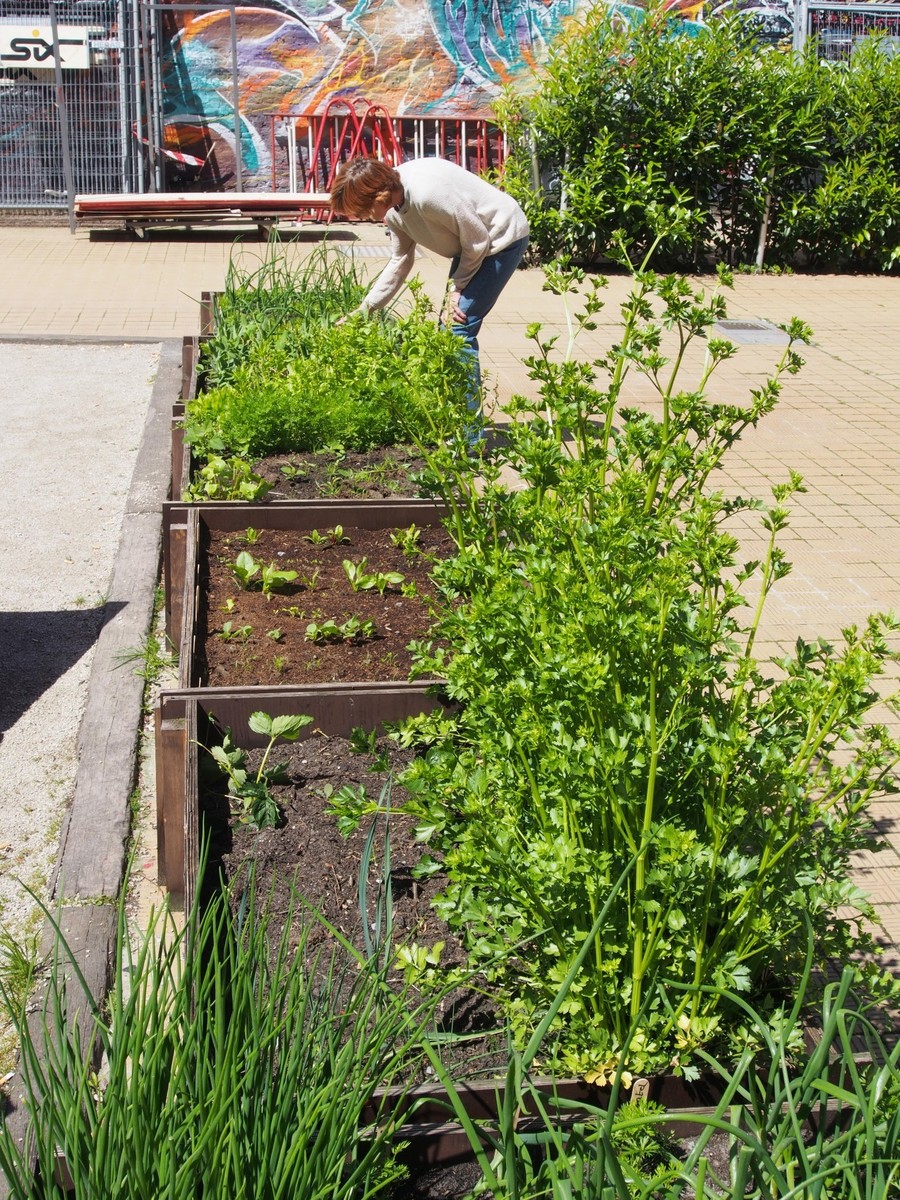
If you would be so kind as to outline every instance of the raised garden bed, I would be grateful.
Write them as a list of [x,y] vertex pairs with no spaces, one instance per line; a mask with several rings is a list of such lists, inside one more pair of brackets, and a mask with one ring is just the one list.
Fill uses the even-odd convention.
[[184,663],[192,661],[194,650],[194,625],[197,614],[201,542],[207,530],[235,534],[248,528],[270,531],[292,531],[300,535],[316,530],[323,531],[339,526],[369,530],[404,529],[413,524],[421,529],[438,527],[444,517],[445,509],[429,500],[396,498],[381,500],[273,501],[266,504],[248,504],[236,501],[197,505],[170,501],[163,506],[163,531],[166,633],[172,645],[179,648],[181,659],[180,686],[193,686],[196,680]]
[[413,715],[445,707],[437,688],[426,684],[400,683],[285,686],[275,688],[193,689],[162,692],[156,712],[156,779],[160,882],[168,891],[175,908],[190,904],[196,892],[200,852],[199,833],[199,744],[209,744],[208,729],[211,722],[221,729],[230,729],[237,746],[248,751],[264,747],[268,740],[250,729],[250,714],[261,711],[272,717],[303,714],[314,718],[306,737],[317,731],[332,737],[347,738],[355,727],[381,735],[387,726]]
[[[301,499],[415,497],[423,495],[418,477],[425,465],[411,446],[387,446],[359,452],[331,448],[294,454],[271,455],[253,460],[251,469],[271,486],[266,501]],[[171,500],[180,501],[194,482],[197,465],[184,439],[185,403],[197,396],[199,385],[199,349],[210,336],[205,332],[198,337],[184,337],[182,348],[182,385],[180,397],[173,403],[171,438]],[[210,319],[201,315],[201,327],[208,328]]]
[[[431,573],[434,560],[451,554],[455,544],[439,525],[413,530],[409,554],[398,543],[408,531],[344,526],[307,534],[294,530],[253,530],[234,533],[209,528],[201,541],[198,571],[200,601],[195,614],[195,639],[182,641],[185,685],[276,685],[286,680],[312,682],[408,679],[413,660],[409,644],[427,634],[434,595]],[[275,574],[271,590],[265,591],[264,573]]]
[[[248,505],[232,505],[166,507],[171,543],[181,547],[181,557],[170,556],[170,563],[182,564],[180,578],[170,570],[166,580],[170,636],[179,648],[179,692],[162,692],[157,713],[157,792],[160,880],[179,904],[192,893],[197,860],[197,783],[195,757],[191,751],[197,732],[185,733],[190,697],[199,698],[224,726],[245,730],[250,713],[261,710],[273,716],[307,711],[325,733],[346,736],[355,725],[373,730],[436,705],[427,686],[385,681],[384,663],[366,675],[356,670],[357,680],[312,684],[306,671],[301,685],[295,674],[283,671],[277,684],[268,686],[202,687],[196,659],[203,601],[200,571],[202,544],[211,534],[232,535],[247,529]],[[259,528],[273,535],[290,533],[297,537],[314,530],[333,530],[338,525],[376,532],[414,525],[439,537],[442,509],[423,501],[380,503],[373,502],[269,505],[258,510],[253,518],[264,523]],[[291,617],[304,647],[319,653],[327,649],[305,639],[307,622]],[[259,631],[273,661],[280,652],[278,644],[264,635],[273,626],[263,622],[267,629]],[[368,652],[367,646],[356,647],[341,645],[335,649]],[[311,707],[298,706],[308,696]],[[329,615],[344,621],[339,612]],[[279,618],[285,629],[289,619]]]
[[[365,833],[343,842],[318,793],[329,784],[373,782],[377,795],[384,775],[369,771],[372,757],[348,755],[346,738],[355,727],[380,735],[386,726],[416,712],[444,706],[440,696],[420,685],[384,685],[365,687],[215,690],[164,693],[159,711],[158,770],[161,795],[169,793],[170,803],[160,815],[160,866],[174,906],[192,905],[199,887],[200,836],[203,805],[216,828],[214,848],[229,875],[250,857],[256,865],[259,894],[283,895],[285,908],[290,883],[356,944],[362,945],[361,918],[358,909],[358,878]],[[261,710],[272,716],[306,713],[315,719],[295,745],[276,747],[274,758],[287,764],[292,782],[276,790],[285,817],[282,827],[255,833],[226,818],[215,788],[205,794],[201,779],[202,747],[215,743],[227,728],[255,767],[268,739],[249,728],[249,713]],[[447,1093],[440,1085],[424,1082],[403,1095],[397,1138],[409,1143],[408,1162],[417,1169],[471,1162],[471,1145],[462,1127],[450,1117]],[[428,907],[437,883],[412,884],[411,871],[418,849],[401,817],[393,818],[391,869],[398,943],[407,935],[429,947],[436,940],[453,941]],[[710,1112],[724,1090],[721,1080],[704,1078],[692,1083],[670,1075],[636,1079],[619,1101],[642,1099],[662,1104],[671,1111],[670,1132],[685,1137],[695,1132],[690,1116]],[[491,1038],[476,1043],[479,1055],[494,1045],[494,1056],[472,1057],[471,1078],[458,1088],[468,1114],[492,1124],[502,1101],[506,1056]],[[539,1092],[577,1104],[604,1105],[612,1101],[611,1089],[574,1079],[534,1079]],[[475,1034],[491,1014],[488,1004],[474,1009],[462,995],[446,1010],[446,1028]],[[373,915],[383,841],[377,839],[370,869],[369,920]],[[522,1112],[522,1130],[538,1118],[528,1107]],[[182,813],[173,800],[173,783],[181,787]],[[443,958],[455,959],[453,944]]]

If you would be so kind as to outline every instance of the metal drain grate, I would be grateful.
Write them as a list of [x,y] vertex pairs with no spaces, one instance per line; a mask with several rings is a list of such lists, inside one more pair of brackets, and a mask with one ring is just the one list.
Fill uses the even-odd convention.
[[712,328],[712,333],[739,344],[758,344],[781,345],[787,344],[789,340],[788,335],[776,325],[763,319],[750,318],[752,319],[723,319],[715,322]]
[[365,244],[354,244],[352,245],[341,245],[339,248],[342,253],[350,257],[379,258],[390,258],[392,253],[390,246],[384,246]]

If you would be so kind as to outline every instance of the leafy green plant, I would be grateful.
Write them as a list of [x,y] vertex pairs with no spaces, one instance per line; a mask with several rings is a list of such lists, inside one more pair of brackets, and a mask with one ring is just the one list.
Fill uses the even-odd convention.
[[446,943],[439,939],[430,946],[419,944],[415,942],[407,943],[399,947],[395,961],[395,965],[402,973],[405,981],[408,985],[427,986],[434,980],[436,968],[440,966],[441,957]]
[[183,492],[182,497],[184,501],[238,500],[257,501],[266,496],[272,488],[271,484],[253,471],[250,463],[241,457],[234,455],[227,457],[212,454],[195,473],[191,483]]
[[348,741],[352,752],[356,754],[373,754],[377,751],[378,729],[367,730],[360,726],[356,726],[351,729]]
[[[543,1056],[541,1046],[588,964],[587,951],[598,919],[526,1047],[511,1054],[496,1124],[472,1120],[458,1084],[430,1050],[434,1073],[447,1088],[452,1112],[465,1131],[483,1174],[475,1193],[525,1200],[571,1195],[579,1200],[685,1200],[769,1200],[773,1197],[804,1196],[851,1200],[896,1195],[900,1165],[900,1043],[884,1037],[871,998],[854,991],[856,972],[849,966],[822,990],[812,982],[812,936],[791,1007],[756,1009],[736,992],[727,997],[743,1015],[740,1038],[729,1057],[705,1056],[705,1064],[723,1087],[712,1113],[680,1112],[677,1116],[696,1131],[686,1146],[676,1144],[664,1128],[674,1114],[646,1101],[620,1102],[627,1080],[621,1062],[613,1072],[607,1105],[574,1102],[539,1088],[533,1081],[533,1067]],[[821,1034],[813,1050],[796,1055],[810,1025]],[[712,1154],[713,1139],[727,1142],[727,1153]],[[614,894],[628,881],[620,875]]]
[[[458,715],[416,719],[408,734],[428,747],[402,778],[423,839],[436,846],[448,881],[437,904],[496,988],[519,1045],[525,1045],[605,901],[626,857],[638,854],[633,879],[590,942],[590,968],[570,991],[547,1043],[557,1068],[603,1080],[616,1070],[697,1073],[700,1050],[719,1044],[741,1020],[730,995],[758,996],[802,963],[810,918],[818,962],[847,961],[870,941],[851,918],[871,919],[871,905],[849,878],[850,856],[871,841],[867,807],[872,797],[893,786],[900,744],[872,712],[897,700],[876,683],[893,660],[897,621],[887,613],[843,632],[843,645],[798,640],[794,653],[766,667],[753,654],[767,596],[790,569],[778,542],[802,482],[795,474],[775,486],[769,502],[723,496],[711,477],[736,439],[775,407],[784,380],[802,365],[794,345],[810,336],[801,321],[785,326],[790,341],[769,377],[743,405],[710,397],[710,377],[735,347],[708,335],[726,311],[721,294],[698,291],[686,279],[652,274],[643,262],[637,271],[609,352],[589,364],[573,357],[578,330],[591,327],[601,304],[602,280],[589,287],[578,270],[555,266],[546,281],[555,294],[580,296],[567,345],[531,326],[535,352],[527,361],[539,395],[512,399],[507,443],[495,464],[474,463],[451,445],[425,452],[448,508],[460,554],[434,569],[443,611],[434,632],[443,642],[419,648],[417,671],[445,678]],[[761,551],[745,563],[728,521],[759,512]],[[633,374],[656,393],[655,405],[633,410],[622,403]],[[659,980],[679,980],[685,988],[671,1011],[662,1003]],[[516,960],[502,959],[503,946],[526,944]],[[518,484],[505,483],[500,465],[510,468]]]
[[249,624],[237,625],[231,620],[227,620],[223,624],[218,636],[224,641],[231,641],[246,642],[252,635],[252,625]]
[[304,539],[314,545],[327,546],[336,546],[340,544],[349,544],[350,539],[344,535],[343,528],[341,525],[336,525],[332,529],[327,530],[323,533],[316,529],[312,530],[309,534],[304,535]]
[[368,572],[368,559],[364,557],[354,564],[351,560],[344,560],[343,567],[351,588],[355,592],[376,589],[382,596],[388,588],[403,583],[405,576],[398,572]]
[[295,605],[284,607],[276,609],[276,615],[283,614],[295,619],[303,619],[306,615],[305,610]]
[[261,535],[261,530],[249,527],[243,531],[242,539],[246,545],[253,545],[257,543]]
[[[216,330],[212,344],[221,336],[230,343],[228,370],[207,371],[206,389],[186,405],[185,437],[199,460],[230,453],[252,458],[275,453],[299,453],[336,445],[361,450],[408,440],[407,431],[413,427],[421,438],[430,436],[429,409],[435,397],[454,403],[461,417],[465,411],[467,369],[458,337],[435,323],[430,305],[419,284],[410,284],[414,303],[405,315],[373,314],[369,319],[355,318],[338,324],[319,313],[316,318],[295,322],[282,310],[280,326],[265,322],[257,340],[251,335],[241,342],[236,324]],[[211,343],[204,347],[207,359],[219,353]],[[343,311],[350,312],[356,305],[348,301]]]
[[376,628],[374,622],[369,619],[364,620],[352,616],[339,623],[332,619],[327,619],[319,623],[313,621],[307,625],[305,636],[307,640],[319,643],[330,641],[361,641],[376,637]]
[[399,529],[391,533],[390,537],[393,544],[402,550],[405,556],[409,558],[415,558],[421,551],[421,537],[422,531],[413,523],[405,529]]
[[241,807],[241,819],[259,829],[278,826],[279,810],[270,786],[287,781],[283,764],[267,765],[272,748],[277,741],[295,742],[303,729],[313,722],[313,718],[305,715],[286,715],[273,718],[259,710],[251,714],[248,723],[251,730],[269,738],[260,764],[254,776],[247,769],[245,752],[235,745],[230,731],[225,731],[222,743],[208,748],[208,752],[215,763],[227,777],[229,794]]
[[263,565],[259,563],[246,551],[241,550],[231,567],[232,574],[242,588],[247,590],[257,587],[257,581],[264,595],[270,595],[274,592],[283,588],[298,578],[298,572],[294,570],[281,570],[273,563]]
[[358,828],[360,821],[369,816],[374,817],[380,812],[386,812],[377,801],[372,798],[364,786],[346,784],[337,789],[327,783],[318,793],[326,802],[326,813],[335,820],[338,829],[342,836],[348,836]]

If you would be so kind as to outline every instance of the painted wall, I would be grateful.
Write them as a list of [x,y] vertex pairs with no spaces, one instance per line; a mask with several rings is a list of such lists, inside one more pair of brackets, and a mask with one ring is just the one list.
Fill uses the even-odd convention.
[[[596,0],[270,0],[257,6],[237,8],[237,64],[243,164],[251,179],[271,174],[272,134],[269,113],[320,111],[336,94],[382,106],[393,115],[490,116],[492,103],[504,84],[528,87],[533,67],[544,60],[555,38]],[[164,108],[169,145],[212,160],[220,182],[227,184],[234,142],[231,24],[228,10],[166,14],[167,60],[164,66]]]
[[[236,9],[237,63],[242,167],[245,187],[286,187],[285,122],[273,121],[272,114],[320,112],[335,95],[382,106],[393,116],[491,117],[492,104],[504,85],[525,89],[534,85],[533,68],[545,60],[554,40],[599,0],[270,0]],[[198,184],[231,186],[235,172],[234,77],[230,10],[164,14],[168,53],[163,75],[167,145],[205,160]],[[724,0],[772,15],[790,30],[786,0]],[[670,0],[688,33],[703,20],[704,0]],[[627,21],[641,15],[640,5],[611,2]],[[190,171],[169,161],[169,171]]]

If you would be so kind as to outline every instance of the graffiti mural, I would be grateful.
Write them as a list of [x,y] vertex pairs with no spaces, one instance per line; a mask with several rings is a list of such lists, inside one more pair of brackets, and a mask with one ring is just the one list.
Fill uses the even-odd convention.
[[241,160],[251,178],[269,173],[273,153],[270,114],[315,112],[339,95],[352,102],[379,105],[395,116],[490,116],[492,103],[505,84],[529,86],[534,68],[544,60],[552,43],[579,14],[593,5],[587,0],[273,0],[263,4],[235,9],[237,60],[234,65],[230,9],[166,14],[166,60],[163,64],[164,113],[169,144],[204,158],[207,182],[225,183],[233,166],[235,137],[233,64],[236,68]]
[[[546,59],[555,40],[599,0],[268,0],[258,5],[219,9],[204,1],[194,12],[163,9],[165,60],[161,66],[166,147],[195,157],[203,164],[191,178],[170,180],[170,185],[227,186],[235,179],[239,142],[242,183],[250,187],[285,187],[286,161],[305,133],[298,114],[319,113],[338,96],[360,111],[373,104],[395,117],[490,118],[494,101],[506,85],[525,90],[535,85],[535,70]],[[781,0],[668,0],[680,34],[697,34],[706,22],[727,11],[742,13],[765,43],[790,41],[793,11]],[[611,11],[630,24],[644,18],[643,4],[607,0]]]

